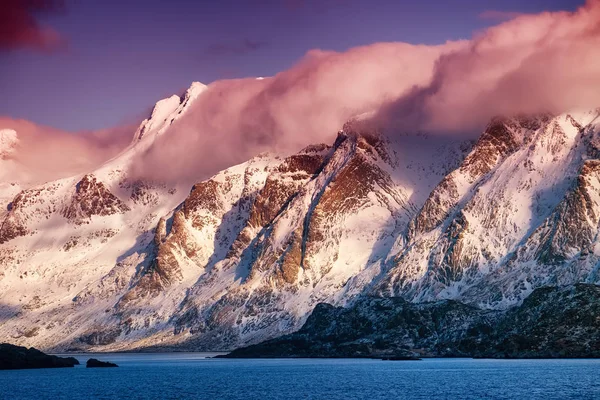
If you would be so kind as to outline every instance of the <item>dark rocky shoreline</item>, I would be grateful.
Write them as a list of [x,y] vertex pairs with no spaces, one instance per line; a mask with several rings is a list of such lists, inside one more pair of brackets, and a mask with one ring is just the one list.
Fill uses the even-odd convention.
[[28,348],[5,343],[0,344],[0,370],[23,369],[54,368],[74,367],[75,365],[79,365],[79,361],[73,357],[65,358],[46,354],[34,348]]
[[[387,360],[417,360],[423,358],[453,357],[507,359],[600,358],[600,286],[581,283],[562,287],[544,287],[534,290],[521,305],[503,311],[482,309],[453,300],[447,300],[428,303],[411,303],[399,297],[362,297],[346,308],[336,307],[323,303],[317,305],[302,328],[297,332],[257,344],[234,350],[228,354],[215,356],[215,358],[365,358]],[[0,344],[0,369],[46,368],[69,367],[80,364],[74,357],[64,358],[47,355],[38,350],[6,344]]]
[[[34,369],[49,368],[60,368],[73,367],[80,364],[78,360],[74,357],[61,357],[53,355],[49,355],[37,349],[18,346],[3,342],[0,346],[0,370]],[[86,363],[86,368],[94,368],[117,367],[119,365],[109,362],[101,361],[91,357]]]
[[298,332],[235,350],[221,358],[384,358],[458,357],[515,359],[528,358],[600,358],[600,286],[589,284],[576,284],[562,287],[545,287],[537,289],[519,306],[503,311],[484,310],[452,300],[448,300],[431,303],[410,303],[401,298],[363,297],[348,308],[334,307],[327,304],[319,304]]

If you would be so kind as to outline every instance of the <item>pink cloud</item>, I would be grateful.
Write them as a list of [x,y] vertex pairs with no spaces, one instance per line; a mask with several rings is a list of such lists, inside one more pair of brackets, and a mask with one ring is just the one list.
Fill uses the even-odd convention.
[[417,46],[401,43],[381,43],[352,49],[344,53],[316,50],[311,51],[295,66],[270,78],[215,81],[194,103],[191,110],[173,124],[171,128],[136,165],[135,174],[148,175],[156,179],[177,179],[205,177],[223,168],[243,161],[260,152],[269,150],[294,151],[310,143],[331,142],[342,125],[354,115],[374,110],[389,101],[409,92],[414,85],[426,85],[432,78],[434,64],[442,53],[461,47],[461,42],[435,46]]
[[21,166],[19,171],[20,175],[10,177],[11,181],[26,181],[32,183],[39,183],[90,171],[121,151],[131,140],[135,127],[126,125],[100,131],[72,133],[37,124],[24,120],[14,119],[0,116],[0,129],[11,129],[17,131],[18,143],[16,152],[10,156]]
[[574,12],[546,12],[534,15],[523,15],[476,34],[471,40],[435,46],[416,46],[403,43],[380,43],[352,49],[342,53],[315,50],[310,52],[295,67],[264,80],[246,79],[214,82],[198,99],[190,112],[173,125],[172,129],[148,152],[143,155],[135,168],[135,174],[162,179],[201,178],[266,150],[293,151],[311,143],[330,142],[345,121],[361,113],[377,111],[369,122],[392,132],[410,132],[425,131],[452,134],[478,133],[496,115],[544,112],[558,113],[600,107],[600,0],[588,0],[585,6]]
[[[369,122],[393,133],[426,131],[450,134],[479,133],[493,116],[543,112],[559,113],[600,107],[600,0],[588,0],[587,4],[574,12],[549,12],[520,16],[478,33],[471,40],[431,46],[396,43],[380,43],[351,49],[345,52],[312,50],[295,66],[270,78],[225,80],[212,83],[191,106],[190,110],[174,123],[136,163],[131,172],[137,176],[162,180],[198,180],[264,151],[292,152],[310,143],[331,142],[338,131],[348,119],[365,112],[374,115]],[[55,134],[53,140],[40,139],[31,153],[32,165],[39,156],[39,165],[47,165],[57,159],[62,172],[97,164],[124,146],[119,136],[110,132],[106,136],[90,134],[80,138]],[[61,154],[77,154],[81,151],[87,161],[77,165],[61,165]],[[47,143],[50,155],[47,161],[43,151]],[[129,140],[132,128],[124,137]]]
[[526,15],[491,28],[475,36],[466,47],[441,57],[437,64],[432,81],[427,85],[416,90],[409,96],[399,98],[386,110],[387,116],[398,124],[430,130],[445,130],[456,131],[478,129],[495,115],[547,112],[555,114],[578,110],[600,107],[600,8],[600,0],[588,0],[585,6],[574,12],[547,12],[535,15]]

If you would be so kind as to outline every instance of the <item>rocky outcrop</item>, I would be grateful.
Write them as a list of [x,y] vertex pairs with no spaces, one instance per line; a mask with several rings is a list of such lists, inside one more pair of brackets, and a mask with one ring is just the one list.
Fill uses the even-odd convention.
[[259,193],[252,207],[248,221],[248,225],[254,228],[261,228],[272,222],[273,219],[281,212],[282,208],[300,188],[320,170],[324,161],[326,152],[329,148],[326,146],[321,147],[313,147],[304,150],[298,154],[287,157],[278,167],[276,171],[272,172],[267,179],[264,186]]
[[236,358],[259,357],[400,357],[415,356],[438,357],[442,356],[469,357],[518,358],[600,357],[600,286],[587,284],[577,284],[565,287],[546,287],[537,289],[519,306],[504,312],[484,310],[454,301],[414,304],[399,298],[364,298],[347,308],[334,307],[327,304],[319,304],[301,329],[295,333],[231,352],[227,357]]
[[101,361],[93,358],[90,358],[86,363],[86,368],[101,368],[114,367],[118,367],[118,365],[114,363]]
[[65,218],[74,223],[79,224],[85,223],[91,216],[107,216],[115,214],[120,214],[129,211],[129,207],[122,201],[110,192],[103,183],[97,180],[96,177],[90,174],[83,177],[77,184],[75,190],[75,194],[72,198],[70,203],[62,210],[62,214]]
[[[37,217],[47,219],[57,211],[56,205],[51,201],[51,197],[55,194],[58,185],[54,184],[50,184],[43,187],[24,190],[18,193],[8,205],[8,213],[5,217],[0,226],[0,244],[7,242],[18,237],[30,234],[32,230],[28,228],[28,224]],[[39,215],[34,215],[33,210]]]
[[13,345],[3,342],[0,346],[0,370],[51,368],[56,368],[73,367],[80,364],[75,358],[71,357],[66,358],[48,355],[34,348],[29,348]]
[[94,346],[100,345],[101,346],[110,344],[115,342],[116,340],[122,332],[120,328],[112,328],[105,330],[98,330],[86,333],[78,338],[81,342],[89,345]]
[[428,356],[460,353],[456,345],[441,350],[442,354],[438,354],[438,343],[456,343],[466,335],[473,326],[483,332],[490,330],[497,317],[496,313],[477,309],[454,301],[445,301],[416,305],[399,298],[382,298],[368,297],[359,300],[352,306],[348,308],[335,307],[327,304],[319,304],[298,332],[253,346],[232,351],[227,357],[356,357],[360,358],[385,357]]
[[2,244],[20,236],[24,236],[28,234],[28,231],[25,225],[16,216],[9,214],[0,226],[0,244]]

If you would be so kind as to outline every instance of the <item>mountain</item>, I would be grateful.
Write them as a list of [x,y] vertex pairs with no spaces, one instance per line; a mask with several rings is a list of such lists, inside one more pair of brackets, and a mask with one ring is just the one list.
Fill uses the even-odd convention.
[[156,145],[158,137],[167,137],[172,122],[190,111],[190,106],[206,87],[196,82],[181,99],[177,95],[158,102],[149,118],[134,132],[132,143],[122,153],[90,173],[26,188],[2,183],[0,199],[7,199],[0,218],[0,336],[18,344],[54,350],[198,349],[203,350],[228,350],[298,330],[319,302],[348,307],[368,295],[399,297],[415,303],[451,299],[482,309],[503,310],[519,304],[537,287],[599,281],[596,265],[598,221],[600,217],[600,110],[556,116],[544,115],[494,119],[475,143],[452,136],[393,134],[368,129],[360,118],[347,122],[332,143],[313,144],[293,154],[262,154],[193,185],[152,182],[133,178],[128,171],[139,155]]

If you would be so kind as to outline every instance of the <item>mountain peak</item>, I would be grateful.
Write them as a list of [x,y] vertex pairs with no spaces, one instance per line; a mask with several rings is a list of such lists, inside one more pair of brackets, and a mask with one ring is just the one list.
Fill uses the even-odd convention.
[[157,120],[164,119],[178,107],[181,102],[181,98],[176,95],[172,95],[171,97],[163,99],[157,102],[154,107],[151,113],[150,120]]
[[150,117],[144,120],[134,134],[134,142],[138,141],[147,136],[150,131],[161,132],[186,111],[188,106],[208,87],[200,82],[193,82],[182,97],[175,95],[168,97],[157,102],[153,108]]
[[192,100],[194,99],[207,88],[207,85],[197,81],[194,81],[184,94],[184,101],[189,99]]

